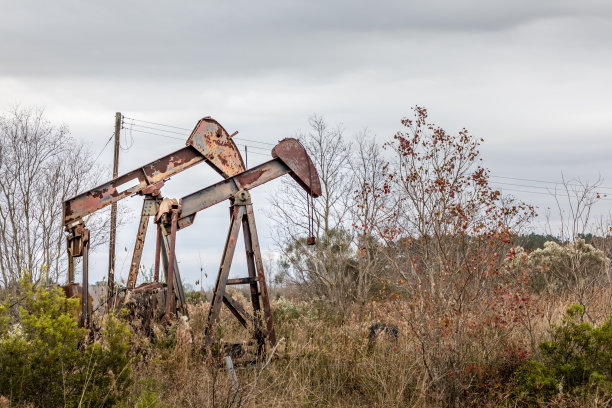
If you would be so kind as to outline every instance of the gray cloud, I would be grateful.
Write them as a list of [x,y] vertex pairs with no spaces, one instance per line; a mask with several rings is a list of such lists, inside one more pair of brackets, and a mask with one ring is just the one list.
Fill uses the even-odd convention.
[[[305,128],[307,118],[314,113],[324,114],[331,123],[344,122],[348,137],[367,126],[381,140],[388,140],[399,127],[399,121],[416,103],[428,107],[433,120],[451,131],[464,127],[486,140],[483,149],[485,163],[495,175],[559,180],[560,172],[589,179],[601,174],[610,180],[609,162],[612,101],[612,3],[607,1],[485,1],[283,1],[86,2],[76,1],[4,1],[0,24],[0,105],[4,109],[15,102],[45,106],[51,120],[68,124],[73,134],[89,143],[97,154],[112,133],[114,112],[120,111],[128,116],[191,128],[201,116],[212,115],[230,131],[240,130],[240,136],[272,143]],[[199,277],[200,262],[214,277],[228,221],[225,204],[199,215],[196,225],[179,234],[181,270],[192,284]],[[184,141],[133,132],[133,148],[121,152],[120,172],[130,170],[184,145]],[[220,179],[211,169],[199,166],[172,179],[163,190],[166,196],[179,197]],[[265,223],[266,194],[274,194],[274,185],[253,193],[264,247],[272,250],[270,226]],[[136,227],[135,222],[123,228],[117,248],[131,248]],[[97,253],[92,259],[93,274],[101,279],[106,269],[106,253]],[[545,207],[547,197],[516,191],[518,197]],[[139,212],[140,203],[136,198],[121,203]],[[99,162],[109,164],[113,155],[107,148]],[[265,160],[266,156],[250,155],[250,165]],[[129,259],[125,260],[121,272],[126,276]],[[152,259],[151,248],[147,247],[144,259]]]
[[260,75],[265,72],[310,69],[323,75],[344,73],[348,67],[377,61],[381,66],[405,58],[401,50],[436,54],[431,44],[440,40],[440,36],[447,36],[451,47],[455,36],[476,35],[494,35],[539,21],[570,18],[611,20],[612,6],[606,1],[525,1],[500,2],[475,0],[467,1],[392,1],[364,2],[343,0],[330,2],[305,1],[301,2],[247,1],[206,2],[196,1],[176,2],[86,2],[70,1],[48,2],[11,2],[0,17],[0,35],[7,40],[0,43],[0,63],[5,74],[36,75],[71,75],[128,76],[132,77],[178,75],[191,77],[244,75]]

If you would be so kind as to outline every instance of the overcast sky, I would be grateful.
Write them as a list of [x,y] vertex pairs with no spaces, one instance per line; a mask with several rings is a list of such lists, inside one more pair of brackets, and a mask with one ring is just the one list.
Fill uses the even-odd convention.
[[[486,140],[482,150],[485,162],[495,176],[554,181],[564,175],[591,180],[603,175],[605,185],[612,186],[612,169],[609,165],[612,141],[612,1],[526,0],[329,1],[103,1],[3,1],[0,16],[0,110],[15,104],[43,106],[52,122],[68,124],[74,136],[86,141],[97,155],[112,133],[115,111],[129,117],[192,129],[199,118],[210,114],[231,132],[238,130],[243,138],[272,143],[306,128],[309,115],[323,114],[330,123],[342,123],[349,137],[365,127],[383,141],[399,130],[399,121],[415,105],[427,106],[431,119],[451,132],[463,127]],[[227,206],[222,204],[199,215],[195,225],[179,234],[177,251],[186,282],[194,283],[200,276],[200,263],[214,280],[228,223]],[[184,145],[184,141],[124,130],[122,137],[128,150],[121,151],[120,172],[131,170]],[[220,180],[212,170],[198,166],[168,182],[164,195],[176,198]],[[542,208],[553,204],[540,183],[497,178],[498,187]],[[266,251],[274,251],[265,217],[266,195],[274,192],[275,183],[254,193],[256,216]],[[126,278],[137,223],[124,226],[119,237],[117,267]],[[102,278],[107,268],[106,254],[102,250],[91,259],[94,278]],[[98,160],[110,168],[113,152],[109,145]],[[136,198],[121,203],[139,212],[140,201]],[[147,245],[143,263],[152,263],[152,245]],[[249,165],[266,160],[262,155],[250,155]],[[597,211],[608,212],[605,204]]]

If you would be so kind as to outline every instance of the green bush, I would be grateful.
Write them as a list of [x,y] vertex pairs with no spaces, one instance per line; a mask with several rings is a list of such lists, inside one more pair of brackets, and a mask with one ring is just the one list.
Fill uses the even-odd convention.
[[280,297],[275,303],[274,318],[277,324],[294,321],[299,319],[302,314],[301,308],[284,297]]
[[516,371],[515,376],[517,394],[532,402],[549,400],[553,396],[561,393],[565,394],[582,395],[595,390],[612,396],[612,314],[605,323],[598,327],[593,327],[590,323],[583,321],[584,309],[581,305],[572,305],[568,309],[562,325],[558,326],[552,325],[551,340],[539,344],[542,356],[542,361],[529,361]]
[[141,388],[140,392],[137,392],[135,396],[128,395],[126,399],[112,408],[126,408],[130,407],[139,408],[162,408],[167,406],[161,402],[158,390],[159,387],[155,380],[148,378],[143,378],[137,386]]
[[[77,326],[76,313],[79,299],[67,299],[59,288],[34,287],[27,274],[20,279],[20,298],[8,301],[0,307],[0,395],[7,396],[14,404],[31,404],[42,407],[71,406],[111,406],[118,401],[131,380],[129,345],[131,335],[126,323],[111,315],[106,317],[98,340],[86,344],[87,331]],[[19,307],[17,317],[10,315],[10,302]]]

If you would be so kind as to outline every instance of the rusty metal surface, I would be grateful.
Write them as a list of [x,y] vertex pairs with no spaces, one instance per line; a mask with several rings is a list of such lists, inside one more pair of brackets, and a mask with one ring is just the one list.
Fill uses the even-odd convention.
[[250,277],[246,277],[244,278],[231,278],[227,280],[226,285],[232,285],[247,284],[256,283],[258,279]]
[[[248,275],[250,280],[249,285],[250,290],[251,302],[255,317],[253,321],[254,326],[253,331],[255,339],[258,341],[260,353],[265,349],[265,335],[261,323],[261,305],[260,298],[263,291],[266,290],[265,285],[265,281],[261,283],[257,277],[255,262],[255,252],[253,248],[253,232],[250,227],[248,216],[245,214],[242,221],[243,227],[245,250],[246,254]],[[244,205],[251,203],[249,194],[249,200]],[[247,212],[249,207],[246,207]]]
[[141,211],[141,216],[136,238],[134,249],[127,282],[127,287],[131,289],[135,287],[136,282],[146,236],[150,215],[151,209],[155,204],[155,199],[151,198],[145,198],[143,201],[143,207]]
[[66,298],[76,298],[80,296],[82,296],[82,286],[76,283],[72,282],[65,285],[61,286],[62,291],[63,291]]
[[161,195],[161,188],[165,185],[164,181],[160,181],[153,184],[151,184],[142,189],[139,193],[141,195],[149,196],[153,197],[157,197]]
[[[63,292],[66,298],[74,298],[78,299],[81,304],[83,297],[83,286],[80,284],[72,282],[65,285],[60,286],[60,288]],[[88,310],[93,310],[93,297],[88,294],[88,305],[87,303]],[[82,324],[81,319],[82,321],[82,310],[80,311],[76,311],[76,316],[78,321]]]
[[183,228],[189,225],[193,222],[193,215],[202,210],[232,197],[239,191],[238,185],[245,189],[250,189],[265,183],[283,175],[288,173],[291,170],[279,159],[274,159],[227,179],[184,197],[180,200],[182,208],[182,212],[179,221],[179,229]]
[[[251,323],[253,336],[258,342],[258,353],[262,353],[265,348],[266,336],[273,347],[276,343],[276,337],[270,308],[268,295],[253,211],[250,201],[250,195],[245,191],[247,197],[235,196],[243,199],[239,202],[233,201],[232,212],[232,218],[225,246],[222,260],[214,290],[205,333],[205,345],[210,346],[212,339],[213,328],[219,316],[221,304],[225,304],[244,327]],[[243,228],[246,257],[249,277],[228,279],[240,227]],[[250,288],[251,301],[254,315],[249,315],[240,304],[236,302],[225,292],[226,286],[232,284],[248,284]],[[263,316],[267,330],[263,330],[261,323],[261,309],[263,305]]]
[[[256,316],[260,309],[259,295],[258,282],[254,258],[254,253],[252,243],[252,232],[248,221],[248,217],[244,216],[242,221],[243,233],[243,237],[245,249],[247,264],[248,275],[251,298],[252,306]],[[250,205],[250,198],[248,203]]]
[[[221,305],[225,304],[245,327],[252,322],[254,335],[260,346],[259,352],[265,347],[265,336],[273,346],[276,341],[261,254],[250,197],[249,190],[288,173],[313,197],[321,196],[321,184],[316,170],[304,147],[295,139],[284,139],[271,151],[274,159],[246,171],[239,151],[231,138],[222,126],[213,119],[207,117],[199,121],[188,140],[186,147],[66,201],[64,205],[64,223],[68,232],[69,263],[74,267],[73,256],[83,256],[83,287],[87,299],[89,240],[89,231],[83,226],[82,217],[132,194],[145,195],[138,232],[128,279],[128,288],[134,289],[143,249],[149,217],[154,215],[157,226],[155,269],[155,282],[159,281],[159,265],[163,266],[165,274],[165,317],[169,318],[179,308],[187,315],[185,299],[176,256],[176,236],[178,230],[192,223],[197,212],[231,198],[231,221],[213,294],[205,335],[205,344],[210,345],[214,325],[219,316]],[[167,178],[202,161],[206,162],[227,179],[183,197],[180,201],[162,199],[160,190]],[[248,277],[229,279],[229,274],[241,226],[243,228]],[[240,304],[224,292],[227,284],[249,284],[253,314],[249,315]],[[88,323],[90,311],[84,301],[83,312],[84,325]],[[265,321],[266,331],[262,326],[261,316]]]
[[120,176],[115,179],[65,201],[64,206],[64,225],[68,225],[110,204],[142,191],[149,185],[155,184],[200,162],[206,160],[194,147],[188,146],[139,168]]
[[163,289],[164,287],[165,286],[161,283],[157,282],[145,282],[147,283],[143,283],[137,287],[134,288],[132,292],[144,292],[151,291],[155,289]]
[[132,290],[124,292],[120,292],[117,296],[119,300],[115,303],[120,306],[122,317],[126,312],[126,317],[131,320],[132,326],[132,330],[139,331],[147,335],[152,335],[155,322],[157,322],[165,315],[165,303],[166,287],[161,283],[152,282],[142,284]]
[[162,222],[165,223],[169,222],[172,208],[178,208],[179,204],[178,200],[169,198],[163,198],[159,204],[157,211],[154,218],[155,222],[159,223],[161,218],[166,215],[167,221]]
[[83,233],[82,272],[82,276],[83,296],[81,300],[82,309],[81,322],[82,326],[89,327],[91,319],[91,309],[88,304],[89,292],[89,270],[88,266],[89,256],[89,230],[85,229]]
[[259,291],[263,307],[266,324],[268,340],[273,347],[276,343],[276,336],[273,324],[273,320],[271,312],[264,270],[255,222],[252,205],[248,204],[246,207],[246,216],[248,220],[249,228],[251,237],[251,241],[257,274],[257,278],[259,282]]
[[286,138],[277,144],[272,150],[272,157],[279,158],[291,169],[291,176],[308,192],[314,197],[319,197],[322,192],[319,177],[316,169],[309,156],[304,148],[297,139],[291,138]]
[[162,241],[162,237],[161,226],[162,225],[158,224],[157,225],[156,232],[157,230],[156,239],[155,259],[154,264],[154,282],[159,282],[159,274],[160,260],[160,256]]
[[223,297],[223,302],[244,327],[247,328],[249,323],[254,321],[253,317],[248,314],[240,304],[236,301],[228,294],[224,292]]
[[[67,284],[70,284],[74,282],[74,260],[73,256],[69,253],[68,254],[68,267],[67,280]],[[67,247],[69,247],[69,243],[67,243]]]
[[199,121],[186,142],[187,146],[139,168],[118,177],[108,182],[76,196],[64,202],[64,225],[67,225],[93,212],[133,194],[140,193],[148,194],[147,187],[161,182],[157,189],[163,185],[163,180],[196,164],[205,160],[218,172],[226,178],[244,172],[245,168],[243,160],[237,147],[224,128],[212,118],[206,117]]
[[179,229],[192,225],[196,213],[204,209],[230,198],[241,189],[248,190],[288,173],[307,191],[314,197],[320,196],[321,188],[318,174],[305,150],[296,139],[284,139],[272,151],[274,159],[259,165],[213,185],[181,198],[182,212],[179,221]]
[[233,213],[228,234],[224,248],[222,259],[217,278],[209,312],[207,325],[205,331],[205,346],[211,346],[213,327],[219,316],[220,310],[231,265],[237,241],[242,219],[245,212],[244,206],[238,206],[233,208]]
[[[175,290],[175,293],[179,300],[178,309],[180,309],[183,315],[187,316],[188,315],[182,283],[176,256],[174,256],[173,269],[174,273],[173,286]],[[162,224],[161,229],[161,238],[161,247],[162,263],[165,273],[166,284],[168,281],[169,260],[170,248],[170,235]]]
[[67,240],[67,245],[68,253],[70,257],[78,257],[82,256],[85,241],[85,237],[89,237],[89,232],[85,227],[85,223],[80,223],[76,225],[66,229],[68,233]]
[[215,120],[209,117],[205,117],[198,122],[187,141],[187,146],[192,146],[208,159],[211,166],[225,178],[231,177],[242,172],[246,169],[240,153],[237,147],[225,129]]
[[[174,292],[174,277],[175,255],[176,238],[178,215],[180,211],[180,208],[173,208],[172,211],[171,227],[170,240],[170,244],[168,260],[168,273],[167,286],[166,309],[166,317],[170,317],[173,313],[175,309],[175,300],[176,296]],[[176,285],[177,291],[180,283]]]

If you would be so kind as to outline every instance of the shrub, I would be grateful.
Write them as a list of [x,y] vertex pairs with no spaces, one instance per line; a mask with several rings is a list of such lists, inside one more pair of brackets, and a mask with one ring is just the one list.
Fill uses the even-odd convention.
[[587,243],[582,239],[577,239],[575,242],[561,245],[553,241],[546,242],[543,249],[538,249],[529,254],[529,262],[534,269],[534,274],[531,280],[532,288],[537,291],[550,290],[555,294],[572,288],[572,286],[583,281],[594,281],[604,276],[610,262],[602,251]]
[[19,308],[17,317],[11,316],[8,301],[0,309],[0,395],[5,395],[16,404],[33,404],[37,406],[110,406],[117,402],[131,380],[129,349],[131,335],[126,324],[111,314],[106,317],[98,340],[90,344],[86,344],[87,331],[78,327],[75,317],[79,301],[75,299],[66,299],[59,288],[34,287],[27,274],[20,278],[21,298],[13,301]]
[[539,344],[542,355],[542,361],[529,361],[516,371],[515,376],[517,394],[532,402],[547,400],[559,393],[583,395],[593,388],[612,396],[612,314],[605,323],[598,327],[593,327],[590,323],[583,321],[584,309],[581,305],[571,305],[568,310],[561,326],[552,325],[551,340]]
[[148,378],[141,380],[137,386],[142,389],[134,395],[128,395],[125,401],[115,405],[113,408],[126,408],[130,407],[141,408],[161,408],[167,406],[161,402],[158,390],[158,385],[155,380]]
[[294,321],[299,319],[302,314],[301,308],[296,305],[289,300],[281,296],[275,303],[274,317],[277,323]]

